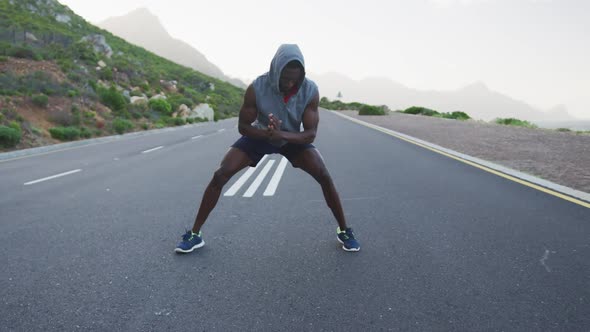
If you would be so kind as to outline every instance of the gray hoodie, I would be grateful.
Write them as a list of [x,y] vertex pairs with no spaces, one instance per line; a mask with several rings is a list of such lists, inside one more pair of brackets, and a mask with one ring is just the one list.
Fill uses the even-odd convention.
[[[279,47],[271,63],[270,71],[260,76],[252,83],[256,97],[256,102],[258,113],[257,120],[253,125],[258,128],[267,128],[268,124],[268,115],[271,113],[282,121],[282,125],[281,130],[292,132],[300,132],[303,114],[306,107],[310,102],[318,93],[318,88],[314,82],[304,77],[296,94],[290,98],[286,104],[284,101],[283,96],[279,89],[279,79],[283,68],[292,60],[298,60],[305,67],[304,58],[298,46],[293,44],[284,44]],[[272,143],[279,146],[284,145],[286,141]]]

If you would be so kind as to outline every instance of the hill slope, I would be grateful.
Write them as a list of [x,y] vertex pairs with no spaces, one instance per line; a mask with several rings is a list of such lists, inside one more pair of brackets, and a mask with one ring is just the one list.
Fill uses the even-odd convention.
[[244,91],[232,85],[172,62],[145,50],[90,24],[69,9],[55,0],[0,0],[0,149],[6,150],[23,148],[82,138],[181,124],[194,121],[195,112],[190,111],[198,105],[205,108],[211,107],[217,119],[237,116]]
[[212,63],[200,52],[185,42],[171,37],[162,25],[158,18],[146,8],[140,8],[122,16],[110,18],[102,22],[98,23],[98,26],[133,43],[172,61],[194,69],[208,75],[233,84],[242,88],[246,88],[245,84],[237,79],[233,79],[225,75],[217,66]]

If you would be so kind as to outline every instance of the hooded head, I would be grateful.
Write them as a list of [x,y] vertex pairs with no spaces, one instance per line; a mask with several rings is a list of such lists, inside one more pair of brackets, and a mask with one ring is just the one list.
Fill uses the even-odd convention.
[[[294,44],[284,44],[280,46],[272,60],[269,73],[270,83],[272,87],[276,92],[281,93],[287,92],[282,90],[289,89],[294,84],[300,86],[305,77],[305,65],[303,56],[298,46]],[[281,73],[284,77],[281,81]]]

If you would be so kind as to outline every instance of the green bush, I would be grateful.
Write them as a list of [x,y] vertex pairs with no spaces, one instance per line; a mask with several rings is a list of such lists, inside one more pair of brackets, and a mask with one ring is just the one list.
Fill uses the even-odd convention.
[[177,118],[173,118],[173,122],[172,120],[173,125],[177,126],[181,126],[186,124],[186,123],[185,119],[178,117]]
[[81,127],[80,130],[80,136],[84,138],[90,138],[92,137],[92,133],[89,129],[85,127]]
[[113,79],[113,74],[112,69],[108,68],[102,68],[99,72],[99,77],[103,80],[108,81],[112,81]]
[[383,108],[375,106],[367,105],[363,105],[360,109],[358,113],[360,115],[384,115],[386,114]]
[[409,108],[408,108],[402,112],[408,114],[418,115],[433,116],[441,113],[434,110],[423,107],[413,106]]
[[31,48],[27,46],[12,46],[11,48],[7,50],[7,54],[6,55],[18,58],[35,59],[33,60],[39,59],[39,55]]
[[98,93],[101,103],[102,103],[112,109],[113,111],[118,112],[126,110],[127,105],[126,98],[113,87],[107,89],[99,87],[98,89]]
[[9,127],[0,125],[0,146],[4,147],[5,148],[11,148],[15,146],[20,142],[22,134],[21,131],[14,128]]
[[155,111],[161,113],[165,115],[171,115],[172,113],[172,108],[170,104],[164,99],[151,99],[149,102],[149,107]]
[[44,108],[46,108],[48,104],[48,96],[47,96],[43,94],[39,94],[41,95],[36,95],[32,97],[32,102],[37,106]]
[[505,125],[522,127],[531,128],[539,128],[534,124],[524,120],[520,120],[515,118],[498,118],[493,121],[497,124]]
[[78,139],[80,137],[81,133],[79,129],[75,127],[53,127],[55,128],[50,128],[49,131],[52,137],[59,140],[66,141],[70,141]]
[[445,113],[445,117],[446,117],[458,120],[468,120],[472,118],[465,112],[456,111],[449,114],[450,113]]
[[122,134],[132,129],[134,124],[130,121],[125,119],[118,118],[113,121],[113,130],[119,134]]

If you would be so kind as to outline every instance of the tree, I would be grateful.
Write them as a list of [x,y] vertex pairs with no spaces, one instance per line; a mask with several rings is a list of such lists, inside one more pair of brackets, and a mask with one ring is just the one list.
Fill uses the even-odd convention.
[[338,99],[342,98],[342,93],[339,91],[337,95],[337,98],[340,98]]

